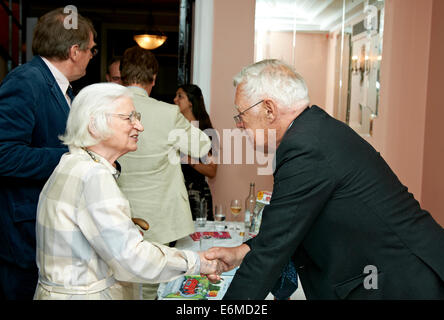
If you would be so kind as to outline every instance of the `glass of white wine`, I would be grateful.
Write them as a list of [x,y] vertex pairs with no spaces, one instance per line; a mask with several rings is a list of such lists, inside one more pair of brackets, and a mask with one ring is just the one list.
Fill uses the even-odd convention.
[[[237,222],[237,217],[238,217],[242,210],[241,201],[236,199],[237,200],[231,200],[230,207],[231,212],[234,218],[233,219],[234,222]],[[236,230],[240,230],[240,229],[237,225],[237,223],[236,224]]]

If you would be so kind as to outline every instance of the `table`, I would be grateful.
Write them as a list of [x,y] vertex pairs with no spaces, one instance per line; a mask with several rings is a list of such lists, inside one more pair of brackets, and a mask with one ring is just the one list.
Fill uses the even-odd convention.
[[[201,299],[202,295],[206,295],[206,299],[213,300],[219,300],[225,293],[237,269],[232,270],[232,271],[222,274],[223,281],[218,285],[208,284],[208,280],[198,276],[185,276],[173,281],[166,283],[160,283],[158,290],[158,300],[169,299],[182,300],[190,300]],[[216,224],[222,224],[219,222],[207,221],[205,227],[199,227],[196,225],[196,232],[217,232],[228,231],[231,237],[230,239],[223,239],[213,238],[212,246],[217,247],[235,247],[243,243],[244,223],[240,222],[225,221],[226,229],[222,230],[216,229]],[[178,249],[185,249],[195,251],[201,251],[200,245],[200,241],[194,241],[189,235],[178,240],[175,246]]]
[[[234,247],[242,244],[243,240],[243,235],[240,234],[240,232],[244,232],[244,224],[240,222],[227,221],[223,223],[228,227],[224,231],[230,232],[231,239],[221,239],[213,238],[213,246],[218,247]],[[176,244],[175,247],[179,249],[184,249],[196,251],[200,251],[200,245],[199,241],[194,241],[190,236],[186,236],[186,237],[179,239]],[[195,226],[196,232],[206,232],[223,231],[218,229],[214,226],[220,222],[207,221],[205,227],[201,227]],[[238,226],[239,231],[234,230]]]
[[[231,239],[214,239],[213,246],[226,247],[232,247],[240,245],[243,241],[244,224],[241,222],[226,221],[225,224],[227,227],[226,231],[230,232]],[[186,249],[196,251],[200,251],[200,241],[195,241],[189,236],[187,236],[178,240],[175,247],[179,249]],[[229,285],[230,281],[234,275],[237,269],[232,270],[232,271],[222,275],[227,280],[225,286],[219,291],[221,291],[215,298],[209,298],[209,300],[217,300],[222,297]],[[165,292],[169,285],[171,290],[172,281],[168,283],[161,283],[158,290],[158,300],[164,300]],[[290,297],[290,300],[306,300],[300,281],[297,291]],[[196,232],[215,231],[215,221],[207,221],[207,222],[204,228],[196,227]],[[189,298],[181,297],[176,297],[175,300],[189,300],[194,297]],[[274,298],[271,293],[266,298],[266,300],[273,300]],[[178,284],[181,284],[181,281],[174,281]],[[236,232],[236,226],[240,229]],[[190,285],[193,285],[192,281],[190,281]]]

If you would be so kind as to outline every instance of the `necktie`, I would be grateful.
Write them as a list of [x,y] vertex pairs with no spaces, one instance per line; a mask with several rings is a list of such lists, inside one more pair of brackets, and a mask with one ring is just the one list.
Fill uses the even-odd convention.
[[66,92],[71,101],[71,104],[75,96],[74,95],[73,90],[71,85],[69,85]]

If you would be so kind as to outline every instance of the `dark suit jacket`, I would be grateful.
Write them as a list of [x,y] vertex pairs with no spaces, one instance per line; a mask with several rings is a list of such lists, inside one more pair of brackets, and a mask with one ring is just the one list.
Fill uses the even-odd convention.
[[69,111],[69,107],[64,96],[49,69],[40,56],[35,56],[32,61],[16,68],[7,75],[0,85],[0,260],[25,268],[35,266],[35,226],[36,210],[40,191],[58,163],[62,154],[67,152],[67,148],[62,145],[57,136],[65,132],[66,122]]
[[[248,242],[251,250],[245,257],[224,299],[264,299],[275,283],[288,260],[293,257],[307,299],[444,299],[444,231],[427,212],[421,209],[418,203],[398,179],[380,155],[374,148],[346,125],[334,119],[317,106],[312,106],[299,115],[285,134],[277,150],[273,194],[269,205],[264,209],[262,223],[258,236]],[[378,272],[370,272],[364,273],[365,266],[374,266]],[[370,285],[367,290],[364,285],[365,279]]]

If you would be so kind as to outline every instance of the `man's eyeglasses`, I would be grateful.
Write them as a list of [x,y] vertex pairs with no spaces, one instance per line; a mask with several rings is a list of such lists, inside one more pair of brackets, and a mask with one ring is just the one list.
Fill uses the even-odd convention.
[[93,57],[97,55],[98,51],[99,51],[97,46],[92,46],[94,47],[90,48],[91,53]]
[[[94,45],[94,46],[88,49],[89,48],[83,49],[80,50],[88,51],[89,50],[94,58],[94,56],[96,56],[99,50],[97,45]],[[78,47],[81,48],[81,44],[77,44]]]
[[133,111],[129,114],[109,114],[113,116],[118,116],[124,120],[131,120],[129,121],[133,124],[135,124],[136,120],[139,121],[141,120],[141,115],[139,112]]
[[258,102],[249,107],[243,111],[238,113],[239,114],[233,117],[236,124],[238,124],[242,123],[242,119],[241,117],[245,112],[254,107],[257,105],[258,105],[264,101],[265,100],[262,100]]

